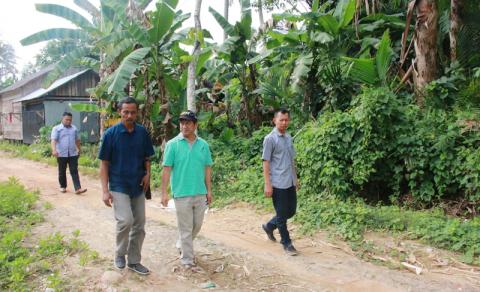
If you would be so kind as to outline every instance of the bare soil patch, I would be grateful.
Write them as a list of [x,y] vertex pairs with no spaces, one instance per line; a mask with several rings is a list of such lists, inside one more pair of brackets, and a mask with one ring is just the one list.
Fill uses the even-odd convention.
[[[114,221],[112,209],[105,207],[101,201],[101,187],[98,178],[81,176],[82,186],[88,188],[88,192],[82,195],[75,195],[71,189],[65,194],[58,192],[56,168],[44,164],[16,158],[10,158],[4,153],[0,153],[1,181],[13,175],[29,188],[41,191],[41,200],[50,202],[54,207],[46,213],[46,222],[34,229],[35,236],[43,236],[59,231],[65,235],[80,229],[80,238],[100,254],[101,259],[83,267],[78,264],[78,259],[72,258],[66,261],[62,270],[72,290],[95,291],[189,291],[203,290],[214,282],[215,290],[260,291],[478,291],[480,287],[479,271],[476,267],[464,265],[455,260],[455,255],[413,242],[406,242],[384,235],[372,234],[366,237],[376,246],[385,247],[378,250],[363,250],[369,260],[376,260],[380,265],[358,258],[358,251],[352,251],[348,245],[340,241],[333,241],[321,232],[312,237],[300,237],[293,227],[294,243],[301,254],[296,257],[287,257],[279,244],[268,241],[259,225],[271,216],[253,209],[249,205],[237,204],[218,210],[210,210],[199,238],[194,242],[199,266],[203,269],[203,273],[193,273],[179,269],[178,255],[173,243],[177,237],[175,215],[171,210],[161,208],[158,196],[147,202],[147,234],[143,249],[143,263],[152,270],[152,274],[146,277],[137,275],[127,270],[117,271],[113,269],[112,260],[114,252]],[[394,248],[408,256],[415,255],[415,264],[423,264],[422,272],[419,276],[396,264],[403,258],[391,255]]]

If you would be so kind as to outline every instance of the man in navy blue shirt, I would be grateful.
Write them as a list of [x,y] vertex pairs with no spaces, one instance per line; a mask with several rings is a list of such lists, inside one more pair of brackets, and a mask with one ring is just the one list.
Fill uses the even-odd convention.
[[[116,249],[114,262],[115,268],[122,269],[126,266],[131,270],[144,275],[149,274],[150,270],[141,264],[141,250],[145,234],[145,195],[150,183],[150,158],[154,153],[153,147],[150,136],[145,128],[135,122],[138,110],[138,104],[134,98],[126,97],[119,102],[118,108],[121,118],[121,122],[108,129],[104,134],[99,152],[100,166],[100,174],[103,193],[102,199],[106,206],[113,207],[116,220]],[[126,262],[125,255],[128,257],[128,266]]]
[[80,152],[80,137],[77,128],[72,123],[72,114],[69,112],[64,112],[62,118],[62,122],[54,127],[53,128],[51,134],[51,143],[52,155],[57,158],[59,179],[60,188],[60,192],[65,193],[67,185],[66,170],[68,164],[76,195],[86,192],[86,189],[82,189],[81,186],[78,171],[78,160]]

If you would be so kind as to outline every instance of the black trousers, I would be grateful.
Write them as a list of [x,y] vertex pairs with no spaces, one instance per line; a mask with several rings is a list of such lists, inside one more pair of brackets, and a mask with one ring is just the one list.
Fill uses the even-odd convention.
[[278,228],[281,238],[280,242],[285,246],[291,245],[291,241],[287,227],[287,220],[294,216],[296,212],[297,202],[296,190],[295,185],[287,189],[281,189],[273,188],[273,192],[272,199],[276,214],[267,224],[267,228],[273,231],[274,229]]
[[66,188],[67,186],[66,172],[67,166],[67,164],[71,175],[75,190],[81,189],[81,186],[78,171],[78,160],[79,156],[72,156],[70,157],[57,157],[58,169],[58,173],[59,183],[61,188]]

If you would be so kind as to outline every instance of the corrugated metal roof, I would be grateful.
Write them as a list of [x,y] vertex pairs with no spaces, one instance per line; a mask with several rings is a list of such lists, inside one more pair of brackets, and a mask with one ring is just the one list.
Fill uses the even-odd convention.
[[12,91],[19,88],[23,86],[34,79],[46,74],[50,72],[54,69],[55,65],[56,64],[52,64],[31,75],[26,77],[19,81],[0,91],[0,94],[7,92]]
[[47,88],[46,89],[42,88],[40,88],[29,94],[23,97],[18,98],[12,101],[15,102],[21,102],[38,98],[59,87],[65,84],[71,80],[84,73],[88,71],[90,69],[87,69],[71,75],[58,79],[54,82]]

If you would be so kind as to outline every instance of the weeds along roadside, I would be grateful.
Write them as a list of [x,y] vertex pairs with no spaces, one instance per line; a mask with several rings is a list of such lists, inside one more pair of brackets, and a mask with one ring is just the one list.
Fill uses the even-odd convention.
[[79,239],[80,232],[78,230],[67,236],[58,233],[54,233],[41,238],[34,238],[31,232],[33,227],[43,221],[43,213],[47,210],[52,208],[52,204],[44,203],[41,207],[38,200],[38,193],[27,191],[21,183],[15,178],[11,178],[7,181],[0,182],[0,240],[0,290],[25,291],[42,288],[49,288],[60,290],[68,288],[68,281],[60,270],[66,258],[72,256],[78,256],[78,264],[84,266],[98,258],[98,253],[89,249],[88,245]]

